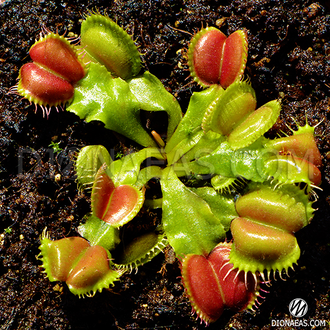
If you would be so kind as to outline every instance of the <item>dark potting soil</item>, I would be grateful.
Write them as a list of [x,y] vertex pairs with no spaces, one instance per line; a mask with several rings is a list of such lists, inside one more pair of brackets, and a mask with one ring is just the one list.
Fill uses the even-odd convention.
[[[274,322],[292,318],[287,308],[293,298],[303,298],[308,304],[307,320],[327,321],[326,325],[314,329],[330,329],[330,188],[330,115],[329,106],[330,80],[330,7],[327,0],[318,2],[285,0],[183,1],[100,1],[75,0],[67,1],[1,1],[0,12],[0,235],[0,329],[205,329],[192,313],[180,279],[179,263],[169,249],[141,268],[137,273],[127,274],[110,290],[105,290],[91,298],[80,299],[72,294],[63,283],[48,282],[37,259],[41,233],[46,228],[53,240],[77,234],[76,229],[83,216],[90,211],[89,196],[78,192],[73,165],[75,154],[81,147],[91,144],[104,144],[116,156],[124,154],[137,147],[134,143],[107,130],[98,122],[87,124],[71,113],[52,111],[48,119],[43,117],[39,109],[35,115],[33,105],[16,95],[8,94],[9,88],[15,84],[19,69],[25,63],[30,61],[28,52],[43,26],[52,31],[79,35],[81,20],[88,10],[97,10],[108,15],[131,34],[139,47],[146,69],[157,76],[180,103],[183,110],[187,107],[192,92],[199,89],[189,76],[185,54],[191,35],[203,26],[218,26],[226,35],[242,27],[248,30],[249,52],[246,74],[256,92],[259,105],[277,98],[281,100],[283,109],[279,120],[268,134],[275,137],[280,131],[289,133],[289,127],[296,128],[295,121],[304,125],[307,116],[310,125],[316,125],[316,140],[323,159],[323,191],[316,191],[319,197],[314,206],[318,208],[312,223],[296,234],[302,253],[298,266],[285,281],[277,280],[271,286],[264,302],[255,313],[243,312],[239,313],[225,312],[219,321],[209,326],[210,329],[309,329],[302,326],[293,327]],[[134,220],[137,227],[150,226],[159,219],[160,214],[144,211]]]

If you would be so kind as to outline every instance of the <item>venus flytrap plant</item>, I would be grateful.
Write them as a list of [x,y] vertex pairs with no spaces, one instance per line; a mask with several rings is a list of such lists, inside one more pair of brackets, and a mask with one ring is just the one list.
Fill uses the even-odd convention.
[[64,36],[52,33],[48,33],[34,44],[30,49],[29,54],[33,62],[45,67],[56,74],[61,76],[71,83],[76,83],[85,76],[85,70],[79,59],[78,61],[78,55],[73,47]]
[[132,272],[135,269],[137,272],[138,267],[150,261],[161,252],[163,251],[168,244],[168,242],[164,234],[159,231],[151,231],[141,235],[140,235],[127,244],[121,250],[117,256],[114,261],[115,264],[118,269],[127,270]]
[[[320,162],[320,155],[313,137],[313,128],[307,124],[303,129],[310,131],[297,139],[300,131],[294,132],[293,136],[271,140],[260,137],[247,147],[240,149],[234,150],[227,138],[215,149],[211,152],[196,159],[186,164],[186,170],[190,173],[205,175],[211,173],[221,180],[221,189],[226,189],[225,182],[231,185],[239,179],[242,178],[256,182],[272,181],[279,184],[292,183],[306,183],[309,190],[313,187],[318,187],[321,183],[321,173],[317,166]],[[289,146],[295,141],[294,149]],[[264,124],[262,124],[260,129],[264,130]],[[261,133],[256,132],[256,137]],[[279,145],[276,144],[278,139]],[[241,143],[239,139],[237,143]]]
[[318,187],[321,183],[321,173],[319,169],[313,164],[306,160],[295,156],[289,155],[285,156],[279,155],[274,157],[272,157],[265,162],[265,171],[273,181],[280,183],[278,184],[289,183],[296,183],[303,182],[308,185],[308,190],[310,191],[312,187]]
[[[65,281],[72,292],[81,296],[92,295],[114,283],[125,270],[132,270],[149,261],[169,243],[181,260],[183,281],[194,310],[205,323],[215,322],[226,308],[240,310],[253,307],[259,293],[259,274],[264,280],[277,270],[280,276],[296,263],[301,253],[294,233],[309,223],[314,214],[310,196],[321,181],[321,157],[314,139],[314,128],[307,124],[286,137],[270,140],[263,135],[274,125],[281,111],[281,104],[275,99],[258,108],[255,93],[250,83],[242,81],[247,55],[247,32],[238,30],[227,37],[215,28],[203,29],[194,36],[189,47],[188,59],[191,75],[205,89],[192,95],[183,119],[179,104],[154,75],[141,69],[139,53],[131,38],[109,18],[96,14],[88,14],[82,24],[81,43],[84,50],[87,73],[75,52],[64,38],[51,34],[32,47],[30,54],[34,63],[22,67],[17,91],[36,104],[54,106],[73,100],[67,109],[88,122],[94,120],[102,121],[106,127],[131,139],[145,148],[114,161],[102,145],[86,146],[79,152],[75,165],[79,188],[87,193],[91,192],[91,213],[87,214],[78,229],[81,236],[52,241],[44,234],[41,239],[40,256],[47,275],[51,281]],[[162,208],[161,223],[152,230],[138,234],[128,242],[123,233],[142,208]],[[165,142],[156,132],[147,132],[140,118],[140,111],[165,111],[169,117]],[[159,179],[162,198],[145,200],[145,192],[149,179]],[[147,166],[150,158],[161,160],[161,165]],[[232,243],[224,243],[229,229],[233,238]]]
[[104,221],[100,219],[91,213],[88,213],[84,218],[82,222],[78,228],[78,233],[87,240],[88,240],[91,245],[99,245],[106,249],[110,251],[114,250],[121,242],[120,235],[120,230],[110,225]]
[[[205,110],[211,104],[214,99],[219,97],[223,93],[223,89],[219,85],[214,85],[209,88],[201,92],[196,92],[192,95],[185,115],[172,136],[167,142],[165,149],[168,165],[171,165],[175,163],[184,155],[186,160],[189,161],[196,157],[195,146],[207,138],[207,136],[202,129],[202,122]],[[206,146],[210,150],[211,144],[214,148],[223,141],[220,141],[223,137],[212,135],[214,136],[200,147],[204,149]]]

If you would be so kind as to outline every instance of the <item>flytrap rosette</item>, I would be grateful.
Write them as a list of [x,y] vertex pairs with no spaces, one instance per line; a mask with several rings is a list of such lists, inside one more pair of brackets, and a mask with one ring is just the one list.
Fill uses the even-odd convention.
[[33,62],[23,65],[20,70],[19,77],[19,82],[16,88],[17,93],[28,99],[31,102],[37,105],[40,105],[44,112],[48,115],[52,106],[56,107],[64,105],[71,101],[74,95],[74,85],[85,76],[86,72],[85,68],[76,50],[64,36],[52,33],[49,33],[39,39],[30,49],[29,53]]
[[236,81],[241,79],[245,68],[247,57],[247,36],[245,31],[241,30],[236,31],[227,37],[219,30],[213,27],[208,27],[199,31],[191,40],[188,51],[188,64],[191,75],[197,83],[203,87],[207,87],[213,84],[218,84],[224,88],[226,88]]
[[[257,107],[256,94],[251,85],[242,79],[247,57],[247,33],[241,29],[227,37],[215,28],[204,28],[194,36],[188,49],[188,59],[191,75],[205,89],[192,94],[187,110],[183,117],[178,101],[165,88],[159,79],[147,71],[141,70],[140,54],[131,37],[108,17],[97,14],[87,14],[82,24],[80,50],[84,56],[82,64],[73,46],[63,37],[51,33],[41,38],[29,51],[33,62],[22,67],[17,91],[43,108],[65,104],[73,100],[67,110],[87,121],[101,121],[105,127],[139,144],[141,148],[114,161],[105,147],[98,145],[86,146],[79,151],[75,163],[78,187],[84,193],[91,193],[91,211],[83,218],[78,230],[81,236],[52,241],[44,234],[41,240],[40,259],[50,281],[65,281],[72,292],[80,296],[92,295],[111,285],[126,271],[131,271],[151,260],[169,244],[178,258],[182,260],[182,274],[184,285],[194,310],[205,323],[215,322],[226,308],[235,311],[253,308],[259,295],[259,273],[265,281],[265,274],[288,272],[301,256],[295,233],[312,221],[314,209],[310,200],[312,188],[321,184],[321,157],[314,138],[314,128],[307,124],[288,136],[271,140],[263,136],[277,122],[281,109],[280,101],[274,100]],[[161,132],[155,132],[147,114],[157,112],[156,117],[165,118]],[[157,216],[148,212],[149,208],[161,209]],[[233,237],[232,243],[222,243],[229,234]]]
[[219,243],[208,256],[188,254],[182,261],[182,277],[186,291],[193,308],[196,313],[206,324],[214,322],[219,319],[225,309],[230,309],[234,311],[238,311],[246,309],[251,309],[255,303],[259,294],[259,282],[257,277],[234,268],[229,260],[229,256],[231,249],[231,243]]

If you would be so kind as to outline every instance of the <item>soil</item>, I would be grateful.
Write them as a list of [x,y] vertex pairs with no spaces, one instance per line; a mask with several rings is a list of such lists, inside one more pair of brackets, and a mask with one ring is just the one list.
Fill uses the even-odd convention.
[[[126,153],[137,145],[105,129],[97,122],[87,124],[71,113],[52,111],[49,118],[44,118],[40,109],[35,113],[33,105],[18,96],[8,93],[10,87],[16,84],[19,68],[29,60],[28,52],[43,26],[52,31],[79,35],[81,20],[88,11],[95,10],[108,15],[131,34],[139,47],[146,69],[157,76],[171,93],[176,96],[184,111],[193,92],[199,89],[189,76],[184,54],[192,34],[203,26],[218,26],[226,35],[243,27],[248,31],[249,49],[246,77],[255,89],[259,105],[276,98],[281,99],[283,109],[280,118],[268,135],[275,136],[281,131],[288,133],[297,123],[316,125],[316,140],[323,159],[323,182],[315,205],[318,209],[311,224],[296,234],[302,253],[299,263],[285,281],[277,280],[271,286],[264,302],[256,312],[226,313],[207,329],[307,329],[311,327],[272,326],[272,320],[292,319],[288,310],[289,301],[299,297],[305,299],[309,307],[305,320],[325,320],[328,324],[315,329],[330,329],[330,188],[330,113],[329,109],[330,75],[330,7],[327,0],[318,2],[285,0],[183,1],[158,0],[148,1],[89,1],[85,0],[57,1],[0,1],[0,181],[0,329],[205,329],[204,325],[193,315],[181,282],[179,262],[171,257],[171,251],[161,254],[134,273],[125,275],[111,290],[105,290],[91,298],[80,299],[72,294],[63,283],[48,282],[37,258],[41,234],[46,226],[52,240],[77,234],[76,229],[83,216],[90,210],[89,196],[78,192],[73,165],[75,152],[87,144],[103,144],[116,155]],[[141,214],[139,221],[151,221],[157,214]]]

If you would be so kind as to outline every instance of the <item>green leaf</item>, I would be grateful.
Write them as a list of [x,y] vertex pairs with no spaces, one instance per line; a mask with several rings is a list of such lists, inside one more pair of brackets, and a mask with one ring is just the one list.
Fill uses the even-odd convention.
[[104,66],[97,63],[91,63],[87,76],[79,82],[75,88],[74,100],[67,110],[72,112],[88,122],[98,120],[104,123],[107,128],[123,135],[145,147],[152,146],[156,147],[157,145],[152,136],[146,131],[141,122],[140,115],[140,110],[153,111],[163,111],[167,112],[169,119],[168,129],[167,133],[170,137],[179,123],[182,116],[180,107],[176,99],[168,92],[157,78],[148,72],[127,82],[120,78],[113,78]]
[[145,71],[141,76],[134,78],[129,81],[129,86],[131,91],[136,98],[139,104],[139,108],[143,110],[150,111],[166,111],[168,115],[168,119],[167,140],[172,136],[174,131],[182,118],[182,114],[180,106],[178,102],[173,95],[168,92],[164,87],[160,80],[149,72]]
[[[138,186],[139,188],[147,182],[140,177],[141,170],[140,169],[142,162],[149,158],[156,158],[162,160],[164,160],[163,156],[157,148],[145,148],[137,152],[129,154],[122,158],[113,162],[107,167],[106,171],[109,176],[113,181],[116,186],[123,184],[129,184]],[[153,178],[151,177],[144,173],[146,176],[146,180],[149,176],[149,179]],[[143,172],[147,172],[150,170],[146,170]],[[139,177],[139,181],[137,181]]]
[[235,204],[232,196],[227,196],[217,193],[213,188],[209,187],[201,187],[199,188],[190,188],[192,192],[196,193],[200,197],[208,203],[212,211],[217,218],[221,220],[222,225],[227,232],[229,230],[231,221],[238,216],[235,208]]
[[153,139],[142,126],[140,118],[140,104],[130,89],[129,84],[124,80],[120,78],[113,78],[104,66],[96,63],[90,63],[88,74],[84,79],[80,80],[75,89],[74,100],[67,110],[74,113],[88,122],[95,120],[103,122],[107,128],[121,134],[143,146],[157,146]]
[[165,171],[161,181],[161,185],[163,196],[163,212],[162,219],[164,230],[170,244],[174,249],[177,255],[181,256],[189,254],[196,254],[205,255],[209,254],[214,247],[225,238],[225,231],[220,219],[213,213],[209,204],[202,198],[194,192],[182,184],[175,174],[172,168],[168,167]]
[[217,133],[212,131],[208,131],[208,132],[203,134],[199,141],[195,144],[193,148],[188,151],[184,156],[185,161],[189,161],[200,158],[201,157],[212,152],[213,151],[225,140],[225,137]]
[[227,142],[223,142],[218,148],[211,153],[192,162],[185,165],[187,166],[193,174],[205,174],[220,175],[225,178],[243,178],[257,182],[261,182],[266,180],[268,176],[264,169],[264,160],[269,157],[267,150],[262,148],[258,142],[246,148],[237,150],[234,151]]
[[206,110],[211,103],[223,93],[223,89],[219,85],[214,85],[206,90],[193,93],[186,113],[172,137],[167,143],[165,150],[167,154],[167,158],[170,165],[174,163],[184,154],[194,147],[197,142],[201,139],[204,134],[201,127],[203,117]]
[[102,220],[98,218],[92,214],[85,215],[85,222],[78,227],[79,234],[89,241],[91,246],[99,245],[110,251],[114,249],[120,242],[119,234],[119,230],[108,224]]

